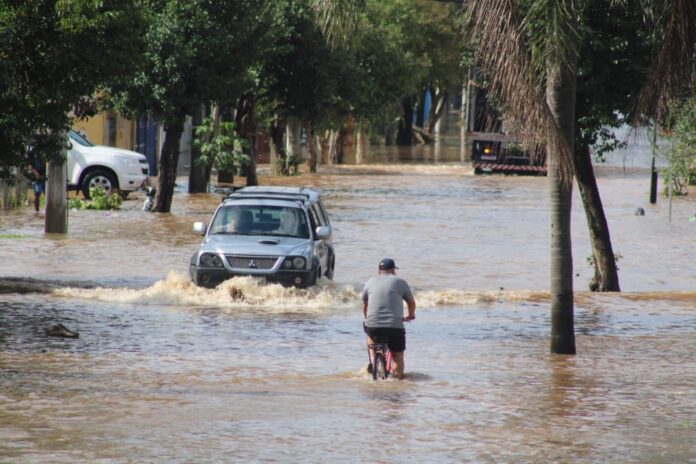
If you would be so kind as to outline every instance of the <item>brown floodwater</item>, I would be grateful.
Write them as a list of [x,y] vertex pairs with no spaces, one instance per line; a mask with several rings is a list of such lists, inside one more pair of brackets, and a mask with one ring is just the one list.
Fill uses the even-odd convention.
[[[332,221],[337,257],[335,280],[304,291],[262,284],[250,278],[233,279],[212,290],[193,287],[187,276],[188,261],[201,238],[190,231],[193,221],[207,220],[222,196],[218,193],[191,195],[185,193],[186,178],[181,178],[170,215],[142,213],[138,194],[117,212],[70,211],[67,236],[44,235],[42,216],[29,208],[0,214],[0,462],[395,462],[426,463],[457,462],[635,462],[658,463],[696,462],[696,268],[692,255],[696,245],[695,202],[690,196],[648,204],[649,174],[642,166],[609,165],[598,168],[599,184],[619,262],[622,293],[597,295],[585,291],[593,271],[585,261],[590,253],[585,217],[576,194],[573,215],[577,356],[549,355],[549,221],[546,177],[475,176],[452,149],[446,157],[423,149],[409,158],[394,152],[372,154],[372,165],[323,167],[318,174],[285,178],[261,177],[264,184],[312,186],[322,190]],[[373,382],[367,373],[358,293],[382,257],[393,257],[414,290],[418,305],[417,319],[407,326],[406,380]],[[59,321],[81,334],[79,339],[46,338],[43,329]],[[645,216],[633,215],[637,207],[645,208]]]

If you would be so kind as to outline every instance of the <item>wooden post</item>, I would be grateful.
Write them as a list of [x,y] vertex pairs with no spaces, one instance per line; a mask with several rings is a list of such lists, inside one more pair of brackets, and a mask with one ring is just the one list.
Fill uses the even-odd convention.
[[651,204],[655,204],[657,199],[657,192],[658,172],[655,166],[655,161],[657,149],[656,141],[657,131],[657,123],[655,121],[653,131],[653,139],[651,148],[652,150],[651,177],[650,191],[650,195],[649,200]]
[[52,161],[47,163],[46,174],[46,203],[45,226],[45,233],[67,234],[68,228],[67,187],[66,151],[64,152],[62,161]]

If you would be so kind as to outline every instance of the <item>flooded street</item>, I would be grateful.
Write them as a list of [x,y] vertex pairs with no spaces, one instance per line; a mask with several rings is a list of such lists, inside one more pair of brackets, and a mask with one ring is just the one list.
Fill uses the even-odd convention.
[[[70,211],[68,236],[44,236],[43,219],[29,208],[0,214],[0,462],[302,462],[517,463],[696,462],[696,267],[693,263],[696,240],[696,202],[690,196],[669,201],[660,195],[657,205],[648,204],[649,174],[642,166],[599,166],[597,175],[618,261],[622,293],[595,295],[586,291],[592,272],[585,259],[591,254],[584,214],[576,191],[573,214],[573,250],[575,266],[577,357],[549,355],[549,219],[546,177],[474,176],[467,163],[425,157],[407,163],[322,167],[319,174],[282,178],[261,176],[261,184],[312,186],[322,191],[332,223],[337,256],[335,280],[304,291],[263,284],[249,278],[233,279],[212,290],[194,287],[188,279],[188,263],[201,238],[190,231],[193,221],[208,221],[221,194],[187,195],[185,178],[180,180],[171,215],[143,214],[138,196],[117,212]],[[406,380],[375,382],[366,374],[359,291],[382,257],[394,257],[402,275],[412,285],[418,305],[417,319],[407,326]],[[47,338],[43,328],[59,322],[80,333],[80,339]],[[636,207],[645,207],[645,216],[634,216]]]

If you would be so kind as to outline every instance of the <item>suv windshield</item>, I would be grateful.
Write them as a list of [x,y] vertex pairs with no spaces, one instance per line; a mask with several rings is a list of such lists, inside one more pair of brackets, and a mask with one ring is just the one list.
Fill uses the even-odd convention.
[[210,227],[210,234],[262,235],[269,236],[286,236],[300,238],[309,238],[309,230],[304,212],[301,208],[274,206],[242,205],[225,205],[218,210]]
[[82,146],[91,147],[94,145],[86,139],[87,138],[83,136],[76,132],[72,130],[69,131],[69,136],[72,141],[76,142]]

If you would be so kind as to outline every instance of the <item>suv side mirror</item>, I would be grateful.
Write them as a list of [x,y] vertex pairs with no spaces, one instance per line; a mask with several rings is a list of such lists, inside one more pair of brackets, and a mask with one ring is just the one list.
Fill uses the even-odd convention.
[[205,235],[207,228],[205,223],[203,222],[194,222],[193,227],[193,232],[198,233],[202,235]]
[[331,228],[327,226],[320,226],[316,228],[315,232],[316,238],[321,240],[330,238],[331,236]]

